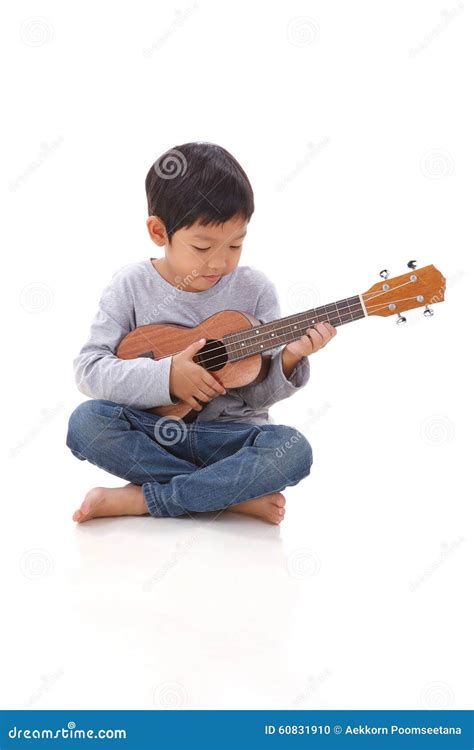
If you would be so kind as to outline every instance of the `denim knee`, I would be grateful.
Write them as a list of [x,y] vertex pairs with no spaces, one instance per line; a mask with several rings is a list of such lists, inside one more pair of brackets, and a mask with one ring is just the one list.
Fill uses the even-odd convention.
[[82,460],[86,458],[81,451],[103,431],[108,419],[113,419],[118,409],[120,409],[119,405],[112,401],[97,399],[90,399],[79,404],[74,410],[69,417],[66,444],[70,449],[74,455]]
[[285,425],[277,425],[275,430],[272,435],[271,443],[272,451],[272,460],[280,470],[284,474],[293,479],[301,479],[309,474],[313,461],[313,454],[311,444],[304,435],[295,428]]

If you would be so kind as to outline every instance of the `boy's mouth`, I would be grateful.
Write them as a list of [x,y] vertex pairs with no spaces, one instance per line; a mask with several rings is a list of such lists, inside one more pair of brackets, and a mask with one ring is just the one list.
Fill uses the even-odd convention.
[[219,275],[203,275],[203,279],[204,278],[210,281],[216,281],[222,277]]

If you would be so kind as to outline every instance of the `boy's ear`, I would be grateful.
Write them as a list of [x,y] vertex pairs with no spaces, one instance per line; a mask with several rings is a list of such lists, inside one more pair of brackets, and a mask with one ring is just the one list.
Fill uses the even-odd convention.
[[153,242],[159,246],[164,246],[168,241],[168,237],[165,225],[163,221],[159,217],[155,216],[149,216],[146,222],[148,230],[149,235]]

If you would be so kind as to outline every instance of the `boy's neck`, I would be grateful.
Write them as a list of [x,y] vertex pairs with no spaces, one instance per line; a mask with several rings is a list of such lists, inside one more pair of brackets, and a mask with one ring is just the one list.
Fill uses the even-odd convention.
[[198,293],[203,290],[198,290],[187,288],[183,288],[184,282],[176,283],[175,280],[166,265],[166,258],[152,258],[151,261],[155,269],[163,279],[173,286],[187,292],[194,293]]

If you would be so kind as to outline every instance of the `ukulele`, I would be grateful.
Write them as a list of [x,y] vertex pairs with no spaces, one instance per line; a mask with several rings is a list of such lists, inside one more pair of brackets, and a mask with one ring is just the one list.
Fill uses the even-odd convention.
[[[158,360],[178,353],[200,338],[206,338],[206,342],[193,359],[213,375],[227,389],[260,382],[268,373],[271,357],[264,352],[302,337],[308,327],[326,320],[335,327],[373,315],[388,317],[397,314],[397,323],[407,322],[402,312],[424,306],[424,316],[429,317],[434,314],[429,305],[443,301],[447,281],[432,264],[416,270],[416,261],[410,261],[408,265],[411,271],[388,281],[389,274],[387,270],[380,271],[383,281],[375,284],[366,292],[306,311],[263,323],[250,314],[234,310],[223,310],[212,315],[195,327],[172,324],[149,324],[135,328],[121,340],[116,351],[116,356],[122,359],[147,357]],[[159,415],[191,421],[199,412],[182,400],[173,405],[158,406],[145,410]]]

